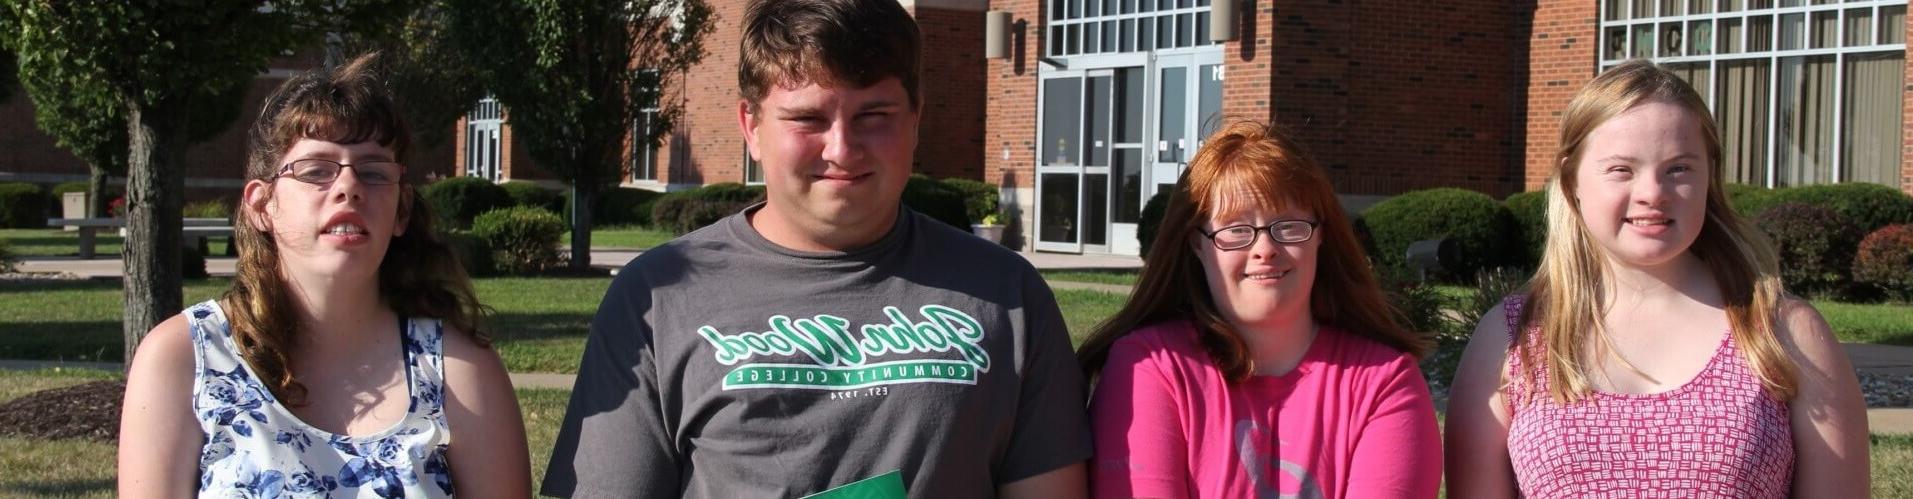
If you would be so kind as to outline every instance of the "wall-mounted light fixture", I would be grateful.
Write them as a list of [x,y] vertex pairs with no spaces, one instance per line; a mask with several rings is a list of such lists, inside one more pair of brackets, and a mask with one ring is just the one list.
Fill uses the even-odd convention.
[[1210,6],[1211,10],[1211,20],[1209,27],[1211,41],[1218,42],[1232,41],[1237,39],[1238,24],[1236,14],[1239,0],[1213,0]]
[[1006,59],[1010,58],[1011,35],[1010,30],[1012,17],[1010,11],[988,11],[985,16],[986,23],[985,42],[985,59]]

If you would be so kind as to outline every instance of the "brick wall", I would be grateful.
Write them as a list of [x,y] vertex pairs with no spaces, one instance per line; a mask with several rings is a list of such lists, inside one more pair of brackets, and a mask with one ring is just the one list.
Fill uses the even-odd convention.
[[983,12],[918,6],[912,11],[922,35],[921,84],[922,113],[914,171],[938,178],[955,177],[984,179],[984,98],[988,64],[983,57],[985,21]]
[[1034,152],[1036,128],[1039,56],[1042,52],[1043,14],[1041,0],[991,0],[989,10],[1010,12],[1011,22],[1008,49],[1012,56],[1006,59],[991,59],[984,62],[985,86],[984,111],[987,118],[983,128],[983,181],[1011,189],[1029,189],[1034,187]]
[[1517,121],[1526,53],[1523,49],[1525,9],[1509,2],[1476,0],[1432,4],[1408,1],[1361,2],[1352,4],[1294,1],[1277,4],[1272,11],[1273,27],[1269,53],[1273,71],[1270,85],[1276,121],[1294,131],[1344,194],[1392,194],[1433,187],[1463,187],[1501,196],[1516,190],[1521,174]]
[[1559,145],[1561,115],[1574,93],[1597,74],[1598,4],[1591,0],[1539,0],[1533,18],[1532,35],[1529,40],[1531,58],[1528,81],[1524,189],[1536,190],[1546,181],[1552,170],[1553,158]]

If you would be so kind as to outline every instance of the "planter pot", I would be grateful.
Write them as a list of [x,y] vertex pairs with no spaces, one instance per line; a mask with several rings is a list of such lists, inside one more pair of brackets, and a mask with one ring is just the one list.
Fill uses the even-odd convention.
[[1004,229],[1004,225],[994,225],[972,224],[973,233],[977,236],[1001,245]]

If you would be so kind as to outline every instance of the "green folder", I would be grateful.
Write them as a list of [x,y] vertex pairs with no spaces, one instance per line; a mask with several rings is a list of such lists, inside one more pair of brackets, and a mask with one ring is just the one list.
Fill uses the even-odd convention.
[[906,493],[901,476],[900,469],[892,471],[806,496],[802,499],[902,499],[906,497]]

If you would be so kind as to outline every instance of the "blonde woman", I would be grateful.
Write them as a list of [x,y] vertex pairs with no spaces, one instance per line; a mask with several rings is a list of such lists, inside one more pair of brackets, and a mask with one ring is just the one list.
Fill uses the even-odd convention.
[[527,444],[510,381],[497,354],[475,330],[479,307],[470,282],[447,246],[431,229],[432,216],[401,162],[409,147],[409,133],[374,71],[374,58],[365,55],[340,68],[313,71],[287,81],[267,100],[252,130],[247,180],[234,226],[239,259],[233,286],[221,298],[200,303],[157,326],[141,344],[130,370],[120,432],[118,493],[124,497],[449,497],[529,497]]
[[1448,491],[1453,497],[1680,497],[1684,498],[1865,497],[1868,493],[1868,447],[1864,409],[1853,370],[1825,322],[1811,305],[1782,291],[1773,247],[1731,209],[1724,194],[1716,127],[1702,99],[1676,74],[1636,60],[1602,73],[1577,94],[1566,110],[1555,172],[1548,188],[1548,238],[1540,270],[1521,293],[1486,314],[1461,361],[1447,417]]

